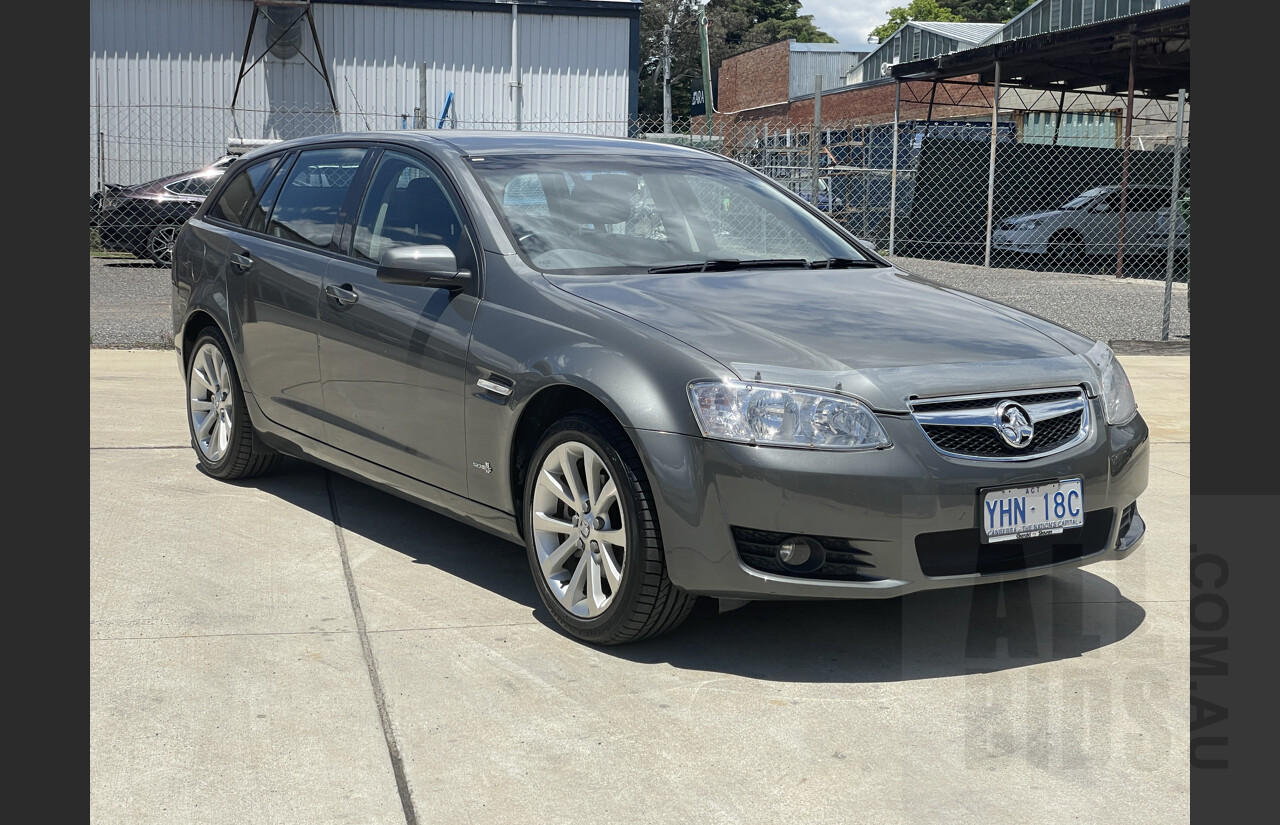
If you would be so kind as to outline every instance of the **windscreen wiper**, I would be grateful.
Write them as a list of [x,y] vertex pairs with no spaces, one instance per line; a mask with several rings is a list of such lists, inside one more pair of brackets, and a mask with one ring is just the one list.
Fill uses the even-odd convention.
[[808,268],[809,262],[805,259],[709,259],[704,261],[648,268],[648,272],[653,274],[666,273],[705,272],[727,271],[743,268],[763,268],[768,267],[791,268]]
[[879,262],[867,259],[856,259],[837,257],[833,257],[822,260],[816,260],[809,262],[809,268],[814,269],[829,269],[860,268],[879,267],[883,265]]

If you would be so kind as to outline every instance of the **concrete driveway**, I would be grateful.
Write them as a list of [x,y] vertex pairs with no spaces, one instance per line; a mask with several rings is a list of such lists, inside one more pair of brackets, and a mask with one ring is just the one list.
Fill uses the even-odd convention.
[[1188,706],[1190,434],[1190,356],[1121,356],[1153,434],[1150,487],[1139,503],[1149,534],[1134,556],[1013,586],[917,594],[900,600],[856,603],[756,603],[724,615],[700,614],[672,635],[620,648],[594,649],[561,635],[538,601],[521,548],[300,461],[253,483],[223,483],[202,475],[188,441],[182,383],[173,350],[90,350],[90,821],[96,825],[399,823],[984,823],[1177,823],[1190,821]]

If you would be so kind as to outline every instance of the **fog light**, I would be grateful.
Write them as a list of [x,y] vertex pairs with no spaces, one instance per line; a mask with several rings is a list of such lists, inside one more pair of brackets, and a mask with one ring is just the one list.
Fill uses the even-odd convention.
[[813,538],[805,536],[795,535],[784,539],[777,547],[777,558],[785,569],[796,572],[805,572],[815,570],[825,562],[825,552],[823,546]]

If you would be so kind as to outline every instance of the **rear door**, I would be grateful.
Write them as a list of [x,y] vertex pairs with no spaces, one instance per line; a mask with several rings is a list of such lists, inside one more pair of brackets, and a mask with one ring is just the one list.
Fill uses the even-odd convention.
[[1167,243],[1167,224],[1161,219],[1168,214],[1171,202],[1171,194],[1169,189],[1156,187],[1135,187],[1130,191],[1125,227],[1125,250],[1137,254],[1149,254],[1164,250]]
[[1120,190],[1105,191],[1094,199],[1079,215],[1079,226],[1083,234],[1086,246],[1086,254],[1103,256],[1116,254],[1120,213]]
[[238,314],[242,342],[232,342],[241,350],[243,379],[265,415],[274,422],[314,438],[324,439],[323,406],[318,355],[317,315],[324,271],[335,256],[332,247],[342,209],[367,148],[349,146],[319,148],[301,152],[281,165],[239,231],[231,231],[223,254],[229,303]]
[[[466,216],[455,191],[439,167],[421,155],[387,149],[376,161],[363,202],[356,212],[348,256],[330,261],[325,274],[319,311],[320,366],[328,443],[398,472],[458,494],[466,495],[466,456],[463,424],[464,368],[479,291],[476,253]],[[453,249],[460,268],[470,269],[475,277],[465,291],[454,292],[441,288],[388,284],[376,279],[377,262],[386,251],[397,246],[443,244]]]

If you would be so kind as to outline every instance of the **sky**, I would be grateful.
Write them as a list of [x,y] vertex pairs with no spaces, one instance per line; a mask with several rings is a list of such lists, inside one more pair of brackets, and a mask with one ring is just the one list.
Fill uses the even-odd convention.
[[841,44],[850,47],[863,48],[867,46],[867,35],[873,29],[887,22],[890,8],[908,5],[909,0],[801,0],[800,15],[812,15],[815,26],[834,38]]

